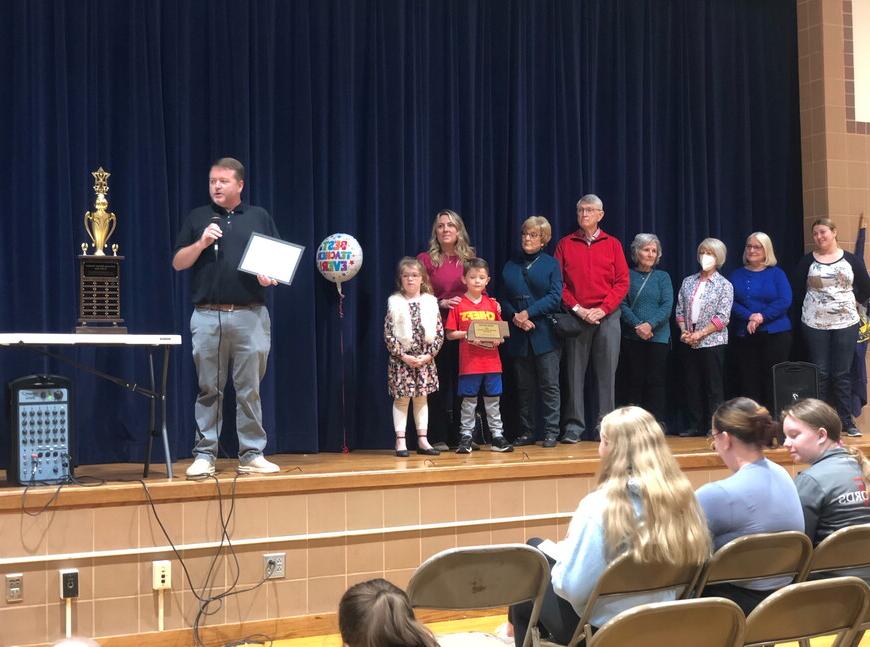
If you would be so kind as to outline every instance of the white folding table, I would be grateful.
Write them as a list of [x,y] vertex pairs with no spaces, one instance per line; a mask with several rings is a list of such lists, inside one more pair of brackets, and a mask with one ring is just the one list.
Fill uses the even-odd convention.
[[[154,438],[158,436],[156,415],[157,403],[160,402],[160,422],[159,426],[163,444],[168,478],[173,479],[172,464],[168,440],[166,420],[166,401],[170,348],[181,344],[181,335],[116,334],[96,333],[62,334],[45,333],[0,333],[0,347],[15,348],[26,348],[63,362],[117,384],[129,390],[144,396],[150,400],[150,429],[143,476],[147,477],[149,473],[153,443]],[[142,347],[147,349],[150,381],[150,388],[145,388],[139,384],[104,372],[59,353],[48,350],[49,347],[69,347],[67,346],[90,347]],[[163,349],[163,359],[160,384],[158,390],[155,380],[153,352],[158,349]]]

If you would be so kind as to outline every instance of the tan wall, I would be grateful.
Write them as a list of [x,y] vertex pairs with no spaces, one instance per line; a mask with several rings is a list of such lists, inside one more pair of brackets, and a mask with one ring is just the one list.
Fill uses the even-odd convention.
[[846,249],[853,250],[858,226],[858,216],[862,212],[870,214],[870,140],[867,123],[855,121],[855,91],[853,43],[854,34],[870,30],[870,25],[853,26],[852,0],[797,0],[798,14],[798,40],[805,246],[808,251],[811,247],[810,224],[816,218],[826,216],[832,218],[839,228],[841,245]]

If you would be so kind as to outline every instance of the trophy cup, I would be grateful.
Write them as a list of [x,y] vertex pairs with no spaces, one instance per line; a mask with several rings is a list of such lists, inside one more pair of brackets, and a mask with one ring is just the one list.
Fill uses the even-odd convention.
[[75,328],[75,333],[126,333],[127,329],[122,325],[124,321],[120,315],[120,264],[124,257],[117,255],[118,244],[111,245],[112,255],[107,255],[104,251],[109,239],[115,230],[117,222],[115,214],[108,211],[108,202],[106,198],[109,189],[107,181],[111,175],[101,167],[92,173],[95,180],[94,190],[96,194],[94,210],[86,212],[84,216],[84,226],[94,250],[93,254],[88,255],[89,243],[81,243],[82,254],[78,256],[80,268],[80,308],[79,325]]

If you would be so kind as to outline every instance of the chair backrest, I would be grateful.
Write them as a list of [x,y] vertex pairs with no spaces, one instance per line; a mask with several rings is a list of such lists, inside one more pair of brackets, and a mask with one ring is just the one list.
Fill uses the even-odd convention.
[[431,557],[418,567],[410,580],[407,590],[412,606],[437,609],[481,609],[506,606],[532,600],[534,604],[524,645],[528,646],[531,642],[540,612],[540,608],[550,577],[549,564],[543,552],[524,544],[504,544],[500,545],[466,547],[446,550]]
[[744,640],[746,645],[761,645],[809,639],[820,635],[839,634],[831,647],[838,647],[850,644],[856,628],[865,614],[870,598],[870,587],[861,579],[854,577],[840,577],[793,584],[782,588],[760,603],[747,618]]
[[578,625],[567,647],[573,647],[591,636],[591,628],[588,621],[596,604],[600,598],[611,596],[660,591],[674,588],[678,589],[677,598],[682,597],[691,590],[697,579],[701,567],[697,565],[680,565],[639,562],[626,552],[611,562],[599,579],[588,599]]
[[870,566],[870,524],[862,524],[841,529],[833,533],[817,545],[813,552],[806,571],[806,576],[835,571],[843,569]]
[[774,398],[774,408],[776,415],[789,405],[803,398],[819,398],[819,369],[815,364],[804,362],[783,362],[773,366],[772,370]]
[[609,621],[591,638],[588,647],[647,647],[651,645],[690,645],[694,647],[742,647],[745,623],[741,609],[732,601],[721,598],[712,597],[700,599],[644,604],[620,613]]
[[736,538],[718,549],[703,570],[695,589],[695,595],[699,596],[706,585],[730,582],[735,582],[779,576],[791,576],[799,582],[804,573],[812,554],[812,544],[806,533],[795,531],[751,534]]

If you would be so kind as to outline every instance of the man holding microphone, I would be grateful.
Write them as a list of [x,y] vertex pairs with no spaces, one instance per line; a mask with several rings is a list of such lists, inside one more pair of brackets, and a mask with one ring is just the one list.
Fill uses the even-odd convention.
[[214,473],[217,454],[222,395],[231,358],[236,400],[236,421],[239,446],[239,473],[276,473],[280,468],[262,455],[268,438],[263,427],[259,387],[266,370],[270,344],[270,318],[265,303],[265,288],[278,282],[264,275],[253,276],[237,269],[252,232],[278,238],[279,234],[272,218],[265,209],[244,203],[241,198],[244,182],[244,167],[237,159],[221,158],[212,165],[209,175],[210,204],[193,209],[187,216],[177,237],[172,265],[176,271],[191,269],[191,293],[195,307],[190,321],[194,362],[197,370],[199,390],[195,405],[196,430],[195,459],[186,472],[187,478],[201,478]]

